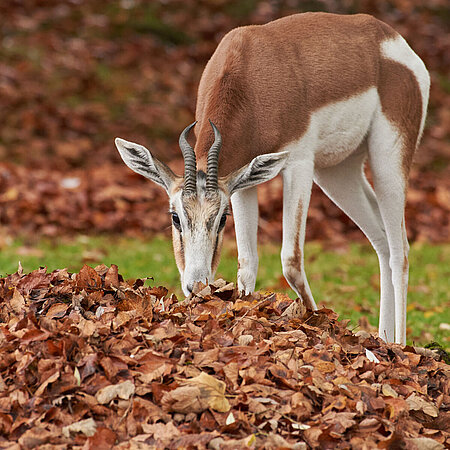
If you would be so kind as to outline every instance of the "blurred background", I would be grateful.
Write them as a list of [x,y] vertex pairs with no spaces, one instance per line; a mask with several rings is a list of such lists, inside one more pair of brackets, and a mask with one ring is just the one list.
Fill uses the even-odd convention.
[[[125,263],[130,274],[149,274],[145,255],[134,257],[142,245],[127,241],[120,250],[120,240],[103,241],[104,235],[148,240],[157,233],[156,246],[148,250],[161,268],[171,264],[170,277],[157,280],[177,286],[177,275],[170,253],[170,233],[165,191],[130,171],[122,162],[112,142],[118,136],[143,144],[181,174],[182,168],[177,140],[182,129],[194,119],[197,86],[206,63],[224,34],[236,26],[262,23],[297,12],[369,13],[388,23],[404,36],[429,69],[432,81],[430,103],[425,133],[413,166],[406,213],[409,239],[434,256],[429,262],[419,251],[418,262],[426,276],[417,278],[418,296],[414,303],[419,309],[423,298],[432,297],[438,309],[447,300],[448,287],[429,288],[431,281],[449,276],[441,267],[448,259],[448,225],[450,202],[450,173],[448,164],[450,153],[450,13],[448,0],[272,0],[155,0],[151,1],[135,0],[8,0],[0,2],[0,270],[5,273],[21,259],[31,269],[39,265],[58,266],[100,261],[117,263],[127,248],[131,253]],[[323,251],[339,249],[350,241],[368,242],[354,224],[318,190],[314,188],[307,228],[307,240],[321,242],[320,247],[306,263],[311,266]],[[278,178],[260,188],[260,239],[276,248],[281,239],[281,182]],[[373,250],[357,250],[349,267],[367,260],[361,253],[370,253],[373,263],[365,276],[371,280],[373,301],[363,295],[359,312],[375,307],[378,298],[377,263]],[[284,287],[279,266],[270,272],[260,272],[269,286]],[[61,245],[73,241],[65,259],[58,257]],[[315,292],[325,262],[320,266],[312,287]],[[333,282],[347,283],[344,271]],[[231,220],[226,232],[233,234]],[[355,296],[352,290],[340,294]],[[235,276],[235,261],[230,271]],[[230,260],[236,261],[232,248]]]
[[[141,233],[161,231],[170,224],[168,216],[162,213],[167,207],[163,191],[128,170],[121,161],[113,144],[114,137],[119,136],[145,145],[161,158],[180,170],[178,140],[179,132],[194,119],[197,86],[205,64],[226,32],[239,25],[263,23],[292,13],[317,10],[338,13],[370,13],[389,24],[402,34],[427,65],[432,77],[431,97],[426,130],[413,167],[407,214],[409,238],[413,240],[440,242],[448,238],[450,127],[450,10],[447,0],[333,0],[313,1],[291,0],[211,0],[207,1],[173,0],[122,0],[101,2],[94,0],[9,0],[0,4],[0,225],[4,234],[30,233],[51,236],[76,232],[102,232]],[[356,227],[318,191],[313,196],[306,239],[340,240],[343,236],[364,239]],[[263,188],[261,236],[274,240],[281,237],[279,180]]]

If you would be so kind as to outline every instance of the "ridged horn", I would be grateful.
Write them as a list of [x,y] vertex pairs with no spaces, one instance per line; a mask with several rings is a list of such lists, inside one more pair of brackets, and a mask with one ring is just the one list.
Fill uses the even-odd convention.
[[184,187],[183,194],[190,195],[195,195],[197,191],[196,186],[197,173],[196,160],[195,152],[188,142],[187,137],[190,131],[195,125],[197,122],[196,120],[195,122],[186,127],[180,135],[179,141],[179,145],[183,155],[184,161]]
[[209,120],[214,132],[214,142],[208,151],[207,164],[206,187],[206,192],[218,192],[218,172],[219,152],[222,145],[222,139],[219,131],[212,121]]

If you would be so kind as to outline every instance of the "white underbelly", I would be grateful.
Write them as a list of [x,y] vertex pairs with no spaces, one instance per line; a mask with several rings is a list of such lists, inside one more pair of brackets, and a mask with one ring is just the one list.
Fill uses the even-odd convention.
[[311,158],[317,168],[330,167],[341,162],[357,149],[367,134],[374,113],[380,102],[376,88],[372,87],[366,91],[347,99],[323,107],[317,110],[312,114],[307,132],[297,141],[289,144],[286,149],[291,153],[290,160],[294,163],[296,159],[303,160]]

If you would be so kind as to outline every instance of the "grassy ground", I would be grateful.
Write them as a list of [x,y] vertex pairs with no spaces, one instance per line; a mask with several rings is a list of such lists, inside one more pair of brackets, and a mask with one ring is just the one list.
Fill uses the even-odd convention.
[[[2,246],[0,253],[0,268],[3,275],[14,272],[20,259],[25,271],[30,271],[44,265],[50,270],[66,267],[73,271],[78,271],[84,262],[94,266],[100,263],[117,264],[124,278],[153,277],[152,283],[165,286],[180,297],[179,277],[172,254],[171,243],[167,239],[160,237],[148,241],[121,237],[93,237],[79,236],[72,240],[56,241],[43,240],[33,244],[18,240]],[[360,244],[334,250],[325,248],[320,243],[308,243],[305,250],[306,268],[311,288],[318,304],[335,310],[341,317],[350,319],[350,328],[357,327],[360,320],[362,327],[376,327],[378,319],[379,284],[377,257],[370,246]],[[450,245],[412,244],[410,256],[410,280],[408,302],[408,342],[423,345],[434,339],[448,348],[450,344],[450,333],[442,324],[450,324],[450,305],[448,293],[448,282],[450,269]],[[272,290],[293,294],[282,277],[279,246],[265,245],[260,247],[260,266],[257,289]],[[217,275],[233,282],[236,277],[236,251],[231,243],[224,250]]]

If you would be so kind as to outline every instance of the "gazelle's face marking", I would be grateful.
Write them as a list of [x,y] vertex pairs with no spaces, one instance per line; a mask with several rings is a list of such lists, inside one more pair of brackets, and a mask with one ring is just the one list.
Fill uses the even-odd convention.
[[232,194],[241,189],[245,189],[269,180],[276,176],[284,166],[288,157],[288,152],[265,154],[255,157],[250,163],[222,178],[218,178],[218,154],[221,144],[221,135],[211,121],[215,136],[215,140],[208,153],[207,162],[207,173],[196,170],[196,157],[186,138],[189,131],[196,123],[185,128],[180,137],[180,145],[185,161],[185,178],[177,177],[169,167],[154,157],[144,146],[117,138],[115,142],[122,159],[131,169],[158,184],[166,190],[170,200],[170,212],[172,216],[172,229],[175,258],[181,276],[182,288],[185,295],[189,295],[193,288],[195,282],[212,282],[219,262],[223,239],[223,232],[229,209],[229,201]]
[[204,283],[213,281],[215,272],[219,262],[226,218],[229,213],[229,197],[221,187],[214,195],[206,194],[206,177],[204,172],[200,171],[197,174],[197,196],[184,196],[182,190],[178,189],[170,195],[170,212],[172,216],[172,232],[175,258],[181,277],[182,288],[185,295],[189,295],[195,282],[200,281]]

